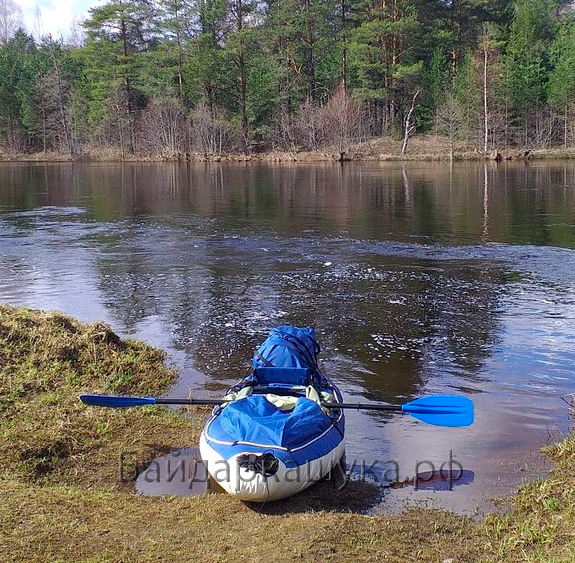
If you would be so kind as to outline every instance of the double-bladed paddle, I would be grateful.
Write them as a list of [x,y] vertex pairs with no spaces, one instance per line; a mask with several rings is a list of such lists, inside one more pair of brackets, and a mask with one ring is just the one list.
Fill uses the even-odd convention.
[[[333,409],[356,409],[403,412],[409,414],[415,418],[432,425],[447,427],[458,427],[472,425],[474,418],[473,402],[465,396],[439,396],[423,397],[402,405],[351,403],[333,403],[321,402],[322,407]],[[230,401],[219,399],[165,398],[141,397],[130,397],[99,395],[81,395],[80,399],[85,404],[93,406],[119,408],[133,407],[159,404],[188,405],[220,405]]]

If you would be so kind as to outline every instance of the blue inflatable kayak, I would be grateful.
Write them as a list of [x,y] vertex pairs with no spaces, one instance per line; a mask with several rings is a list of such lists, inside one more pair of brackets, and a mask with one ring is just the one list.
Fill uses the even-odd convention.
[[229,402],[216,408],[204,428],[200,440],[200,452],[211,478],[230,494],[247,501],[263,501],[280,499],[297,493],[324,477],[337,465],[345,451],[345,422],[343,410],[322,408],[320,402],[342,402],[341,394],[335,385],[318,371],[316,355],[319,351],[313,330],[289,327],[275,329],[254,356],[253,372],[229,390],[224,399]]

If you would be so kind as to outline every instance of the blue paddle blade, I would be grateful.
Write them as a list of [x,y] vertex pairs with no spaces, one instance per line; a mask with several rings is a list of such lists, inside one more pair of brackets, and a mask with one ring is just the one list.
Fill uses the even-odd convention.
[[402,411],[409,414],[418,419],[432,425],[447,427],[453,427],[468,426],[472,424],[474,419],[474,413],[473,404],[471,400],[465,397],[455,396],[432,396],[418,399],[406,404],[402,405]]
[[104,395],[81,395],[80,400],[87,405],[103,407],[121,408],[151,405],[156,404],[156,398],[134,397],[108,396]]

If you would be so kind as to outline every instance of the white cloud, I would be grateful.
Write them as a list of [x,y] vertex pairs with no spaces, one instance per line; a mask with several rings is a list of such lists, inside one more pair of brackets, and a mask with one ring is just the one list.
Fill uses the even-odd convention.
[[36,33],[36,7],[38,6],[41,12],[41,25],[43,34],[51,34],[55,37],[61,36],[65,38],[69,36],[71,26],[74,18],[81,19],[86,16],[89,8],[104,3],[104,0],[16,0],[16,3],[20,5],[22,9],[24,18],[24,22],[28,31],[32,33]]

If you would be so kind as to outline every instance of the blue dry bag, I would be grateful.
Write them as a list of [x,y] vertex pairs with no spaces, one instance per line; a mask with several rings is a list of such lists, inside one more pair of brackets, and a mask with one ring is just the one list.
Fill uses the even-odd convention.
[[270,335],[256,351],[253,358],[253,368],[268,367],[310,368],[313,372],[318,372],[317,358],[320,348],[316,340],[314,328],[300,328],[289,326],[280,326],[271,331]]

